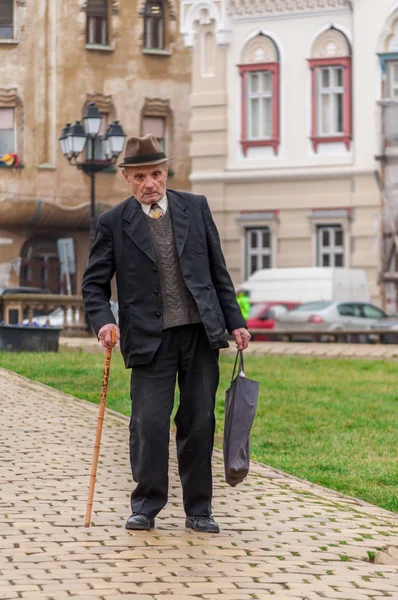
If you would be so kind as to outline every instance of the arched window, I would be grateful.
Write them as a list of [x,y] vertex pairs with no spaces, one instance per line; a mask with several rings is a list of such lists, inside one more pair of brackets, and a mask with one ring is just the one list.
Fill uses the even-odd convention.
[[215,35],[213,31],[207,31],[203,33],[202,46],[202,57],[201,66],[202,76],[214,76],[215,72]]
[[108,45],[109,34],[108,11],[108,0],[87,0],[87,21],[86,40],[87,44],[104,45]]
[[145,15],[144,13],[145,27],[144,37],[145,45],[145,49],[165,49],[165,16],[164,5],[161,0],[147,0],[145,7]]
[[313,46],[309,62],[312,74],[312,120],[311,139],[315,153],[321,143],[344,143],[349,151],[352,138],[352,102],[351,69],[351,51],[349,43],[345,35],[336,28],[332,27],[317,38]]
[[14,35],[14,0],[0,0],[0,39],[13,39]]
[[398,101],[398,11],[396,11],[389,20],[390,22],[387,30],[388,32],[383,41],[383,44],[379,56],[383,73],[384,88],[382,96],[386,99]]
[[247,155],[248,147],[271,146],[277,155],[280,142],[280,116],[279,53],[273,41],[267,36],[260,34],[248,41],[243,50],[239,67],[241,78],[241,87],[242,105],[241,142],[243,153]]

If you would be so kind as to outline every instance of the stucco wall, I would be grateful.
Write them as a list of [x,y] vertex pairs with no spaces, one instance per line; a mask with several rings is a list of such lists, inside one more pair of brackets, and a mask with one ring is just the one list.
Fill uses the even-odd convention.
[[[15,203],[15,214],[38,201],[69,207],[82,205],[90,200],[90,179],[75,167],[69,165],[61,152],[58,139],[65,124],[82,118],[88,95],[111,96],[116,118],[120,120],[127,135],[141,135],[141,113],[146,98],[168,101],[171,112],[172,126],[167,152],[174,156],[171,167],[175,174],[169,179],[169,188],[187,190],[190,186],[188,178],[190,170],[189,135],[191,58],[178,32],[179,5],[170,0],[165,3],[167,16],[167,54],[143,54],[144,24],[142,14],[142,2],[119,0],[110,2],[110,48],[89,49],[85,46],[86,14],[83,0],[64,1],[58,0],[27,0],[16,9],[17,43],[0,43],[0,105],[8,90],[15,89],[21,102],[21,125],[18,132],[18,156],[24,168],[0,168],[0,213],[2,204]],[[120,171],[97,174],[96,199],[100,208],[118,203],[130,195]],[[55,225],[64,237],[62,211],[45,220],[45,210],[32,222],[30,210],[26,209],[26,236],[41,226],[44,236],[46,231],[53,233]],[[80,235],[88,236],[88,210],[76,211],[76,230],[86,227],[85,234],[76,234],[76,245]],[[0,243],[0,264],[10,253]],[[79,258],[80,271],[87,258],[87,247]],[[16,242],[13,250],[19,251]]]

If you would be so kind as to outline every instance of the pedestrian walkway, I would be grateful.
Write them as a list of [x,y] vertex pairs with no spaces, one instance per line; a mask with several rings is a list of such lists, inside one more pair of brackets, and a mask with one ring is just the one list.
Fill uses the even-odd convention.
[[[324,358],[356,358],[390,360],[398,360],[398,345],[388,344],[356,344],[334,343],[309,343],[287,342],[251,342],[246,352],[247,354],[260,355],[291,356],[306,356]],[[61,348],[92,353],[104,351],[95,337],[76,338],[72,337],[60,337],[60,344]],[[235,343],[230,341],[230,348],[225,352],[230,352],[235,353]]]
[[0,549],[0,600],[55,600],[69,598],[84,600],[188,600],[196,598],[213,600],[330,599],[361,600],[398,599],[398,515],[298,480],[259,464],[254,465],[246,482],[233,489],[224,483],[221,453],[217,451],[214,460],[215,492],[214,513],[222,528],[220,535],[198,534],[185,530],[180,489],[177,478],[174,444],[172,448],[170,502],[157,521],[153,532],[128,532],[123,527],[129,513],[129,494],[132,484],[129,472],[127,440],[128,419],[111,412],[106,413],[91,528],[83,527],[98,407],[0,369],[1,490]]

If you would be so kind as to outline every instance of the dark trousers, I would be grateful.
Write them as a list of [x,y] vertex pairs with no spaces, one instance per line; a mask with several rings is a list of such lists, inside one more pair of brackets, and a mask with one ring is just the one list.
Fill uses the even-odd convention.
[[170,419],[173,407],[177,374],[180,394],[180,403],[175,417],[178,466],[183,490],[184,510],[188,516],[211,515],[212,485],[211,462],[213,447],[215,420],[214,415],[215,396],[219,380],[218,351],[212,349],[202,324],[195,324],[163,330],[161,346],[150,364],[133,367],[131,381],[132,413],[130,423],[130,458],[133,478],[137,485],[131,496],[132,511],[154,517],[166,504],[168,497],[168,470],[170,427]]

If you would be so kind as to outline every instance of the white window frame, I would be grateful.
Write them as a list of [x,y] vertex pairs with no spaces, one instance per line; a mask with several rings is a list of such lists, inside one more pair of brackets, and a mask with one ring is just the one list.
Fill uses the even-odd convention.
[[[387,62],[387,90],[388,98],[392,100],[398,100],[398,60],[391,60]],[[394,72],[397,67],[397,80],[394,80]]]
[[[317,225],[317,266],[324,267],[323,262],[323,255],[329,255],[329,263],[328,267],[333,267],[342,268],[346,266],[346,255],[345,248],[346,244],[344,227],[340,224]],[[341,232],[343,239],[343,245],[336,245],[335,238],[336,231]],[[330,238],[330,243],[327,247],[323,245],[323,232],[328,231]],[[336,256],[343,256],[343,265],[336,265]]]
[[[13,112],[13,148],[15,148],[11,151],[6,152],[8,153],[13,154],[18,154],[17,145],[16,124],[16,108],[11,106],[12,107],[0,106],[0,111],[1,109],[12,110]],[[4,131],[9,131],[8,129]],[[2,154],[0,151],[0,155]]]
[[[344,136],[344,70],[343,66],[337,65],[322,67],[317,67],[317,121],[318,137],[327,137]],[[328,122],[331,129],[328,131],[322,131],[323,122],[322,113],[322,98],[326,95],[330,97],[330,101]],[[342,101],[342,110],[341,131],[337,131],[338,114],[336,109],[337,105],[335,98],[338,94],[341,95]],[[342,86],[334,86],[334,73],[338,70],[342,71]],[[324,71],[329,71],[329,87],[325,88],[322,87],[322,75]]]
[[[272,228],[266,225],[262,226],[249,226],[245,227],[245,278],[249,277],[254,271],[251,270],[251,257],[256,256],[259,264],[256,270],[267,268],[262,266],[262,261],[263,257],[269,257],[269,268],[272,268],[273,250],[273,235]],[[257,248],[250,248],[250,237],[253,232],[256,232],[259,243]],[[262,235],[264,232],[268,232],[270,242],[269,243],[269,247],[264,247],[262,244]]]
[[[247,123],[246,132],[247,140],[249,141],[272,140],[273,124],[273,103],[275,100],[273,97],[273,79],[272,72],[265,69],[261,70],[247,72],[246,87],[247,117]],[[269,136],[261,135],[261,124],[263,124],[264,120],[263,102],[260,101],[264,99],[270,99],[270,129]],[[270,79],[271,86],[269,91],[267,91],[260,89],[256,92],[251,92],[252,84],[252,80],[254,76],[258,76],[260,81],[262,81],[262,74],[267,74]],[[252,136],[252,100],[257,99],[259,100],[259,130],[257,136]]]

